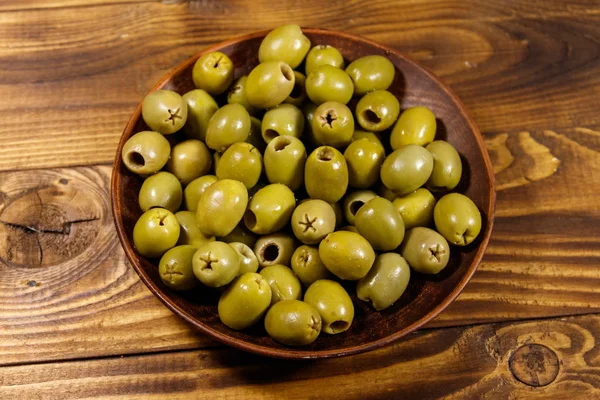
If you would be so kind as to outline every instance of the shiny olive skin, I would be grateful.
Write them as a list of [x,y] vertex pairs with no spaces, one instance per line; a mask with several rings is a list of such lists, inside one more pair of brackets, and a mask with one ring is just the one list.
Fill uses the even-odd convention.
[[434,220],[437,231],[452,244],[459,246],[465,246],[471,243],[479,235],[482,225],[481,213],[473,201],[466,196],[458,193],[450,193],[439,199],[434,208]]
[[217,241],[208,242],[203,245],[199,246],[193,257],[193,271],[195,276],[205,285],[209,287],[221,287],[230,283],[238,274],[240,267],[240,260],[237,251],[226,243]]
[[334,67],[330,65],[323,65],[316,68],[307,75],[305,84],[306,88],[306,92],[311,101],[317,105],[331,101],[335,101],[346,105],[352,97],[354,90],[353,82],[346,72],[339,68]]
[[157,132],[149,131],[142,131],[130,137],[123,146],[122,153],[122,160],[127,169],[134,173],[142,175],[147,175],[155,173],[161,170],[168,160],[171,152],[171,147],[168,141],[164,136]]
[[304,184],[304,171],[307,158],[306,148],[300,139],[289,136],[278,136],[269,142],[264,153],[264,167],[267,178],[270,183],[278,183],[286,185],[293,191],[297,190]]
[[357,298],[371,303],[375,310],[379,311],[387,308],[394,304],[402,295],[407,288],[410,278],[410,269],[409,265],[403,257],[396,253],[385,253],[377,256],[373,266],[366,276],[357,282]]
[[390,201],[378,196],[372,199],[359,209],[355,216],[355,225],[361,235],[372,245],[375,250],[382,251],[391,251],[397,248],[401,243],[404,237],[405,229],[403,221],[397,210]]
[[246,227],[251,231],[257,234],[262,235],[272,233],[280,230],[286,226],[289,222],[296,205],[294,193],[286,186],[281,184],[270,184],[256,192],[249,202],[247,211],[244,216],[244,222]]
[[304,301],[317,309],[322,319],[322,331],[329,334],[337,334],[346,331],[351,326],[354,316],[354,306],[349,295],[343,287],[337,282],[330,280],[318,280],[311,285],[307,290],[304,296]]
[[259,237],[254,246],[254,253],[256,254],[260,268],[278,264],[285,265],[289,265],[296,245],[294,238],[289,235],[282,233],[274,233],[272,234]]
[[248,112],[251,116],[257,112],[257,109],[249,103],[246,94],[247,89],[246,87],[248,76],[242,76],[232,85],[228,93],[227,98],[227,104],[239,104],[243,106]]
[[432,154],[433,160],[433,168],[432,173],[426,185],[430,190],[437,191],[454,189],[460,181],[462,174],[462,162],[460,156],[454,147],[447,142],[439,140],[433,142],[425,147]]
[[348,146],[344,152],[344,156],[348,165],[349,181],[349,185],[354,188],[365,189],[375,185],[379,179],[381,167],[385,158],[385,153],[384,148],[366,138],[354,141]]
[[288,64],[291,68],[295,68],[302,62],[309,51],[311,44],[310,40],[305,36],[299,26],[294,24],[287,24],[276,28],[267,34],[261,43],[258,52],[258,56],[259,62],[263,63],[269,61],[282,61]]
[[227,104],[214,113],[209,122],[206,133],[206,145],[210,148],[219,152],[224,152],[228,147],[234,143],[246,141],[249,135],[251,126],[251,121],[250,116],[244,107],[239,104]]
[[343,210],[339,202],[333,202],[328,204],[333,208],[336,218],[336,225],[335,223],[336,228],[340,227],[343,223],[345,223]]
[[319,246],[319,255],[321,260],[327,269],[339,278],[346,280],[356,280],[360,279],[366,275],[372,266],[375,258],[375,253],[369,242],[359,234],[349,231],[337,231],[330,234],[323,239]]
[[355,60],[347,66],[346,71],[351,78],[354,84],[354,95],[362,95],[368,92],[376,90],[387,90],[393,82],[395,75],[395,66],[386,58],[379,55],[368,55]]
[[295,76],[292,69],[288,64],[278,61],[268,61],[260,64],[253,69],[248,76],[246,87],[246,96],[250,104],[255,107],[261,109],[269,109],[280,104],[288,98],[294,89],[295,81]]
[[197,210],[198,202],[201,196],[207,188],[218,180],[217,176],[211,175],[205,175],[195,179],[186,186],[184,190],[184,205],[187,210],[195,212]]
[[188,112],[187,104],[179,94],[173,91],[167,90],[157,90],[148,94],[144,99],[142,103],[142,116],[147,125],[154,131],[164,134],[171,134],[181,129],[186,123]]
[[168,210],[163,208],[152,208],[141,215],[134,226],[133,233],[133,241],[138,253],[143,256],[153,258],[160,257],[165,252],[176,245],[180,234],[180,226],[174,214]]
[[262,170],[262,157],[259,150],[250,144],[245,142],[239,142],[231,145],[222,155],[218,166],[216,169],[216,176],[220,179],[233,179],[241,182],[249,189],[255,186],[261,176]]
[[161,258],[159,262],[158,272],[163,283],[172,290],[180,291],[184,291],[192,289],[198,286],[198,281],[193,273],[192,260],[197,248],[190,245],[180,245],[168,250]]
[[199,247],[205,243],[215,240],[215,237],[207,237],[201,232],[197,221],[195,212],[189,211],[180,211],[174,214],[180,225],[180,234],[176,245],[190,245],[195,247]]
[[344,199],[343,204],[343,211],[347,222],[352,225],[355,225],[355,216],[359,209],[365,204],[378,195],[369,190],[360,190],[349,193]]
[[395,150],[403,146],[412,144],[424,146],[432,142],[435,137],[437,126],[435,115],[428,108],[421,106],[417,106],[404,110],[401,114],[392,130],[390,137],[391,148]]
[[239,330],[247,328],[253,325],[260,320],[269,308],[271,300],[271,289],[268,283],[260,274],[256,273],[248,272],[235,279],[220,296],[218,304],[218,314],[221,322],[230,328],[235,330]]
[[246,142],[251,144],[259,150],[261,154],[265,151],[266,145],[262,137],[261,127],[262,121],[255,117],[251,116],[251,125],[250,132],[246,140]]
[[381,135],[380,133],[370,132],[358,129],[356,130],[355,130],[352,137],[352,141],[357,141],[361,139],[366,139],[373,143],[377,144],[378,145],[383,149],[385,149],[383,144],[381,141]]
[[240,222],[228,235],[218,238],[218,240],[228,243],[239,242],[245,244],[252,249],[257,239],[257,236],[246,228],[243,222]]
[[276,341],[285,345],[292,346],[302,346],[307,345],[315,341],[321,332],[322,319],[317,310],[312,306],[302,301],[296,300],[285,300],[277,303],[270,308],[265,317],[265,328],[270,337]]
[[231,232],[238,224],[241,220],[248,204],[248,193],[246,188],[242,182],[229,179],[224,179],[216,182],[209,186],[200,197],[196,213],[197,218],[200,229],[205,236],[225,236]]
[[435,198],[430,191],[424,188],[419,188],[416,191],[405,196],[395,198],[393,201],[394,206],[401,216],[407,230],[418,226],[427,226],[431,224],[433,220],[433,212],[436,202]]
[[297,71],[294,71],[295,78],[295,82],[292,91],[288,97],[284,100],[284,104],[285,103],[291,104],[297,107],[301,107],[304,103],[307,97],[306,92],[305,81],[306,83],[306,77],[301,73]]
[[184,129],[186,136],[190,138],[205,141],[206,135],[206,130],[210,119],[219,108],[218,104],[208,92],[200,89],[195,89],[185,93],[182,97],[188,107],[188,115]]
[[425,274],[436,274],[446,267],[449,261],[450,249],[447,240],[437,232],[431,229],[424,227],[416,227],[407,231],[405,239],[401,247],[400,252],[404,258],[415,271]]
[[329,203],[333,203],[338,201],[345,195],[348,185],[348,169],[344,156],[336,149],[329,146],[321,146],[313,151],[308,158],[305,167],[305,187],[308,194],[311,198],[324,200]]
[[433,159],[431,153],[421,146],[415,145],[407,145],[396,150],[386,157],[382,165],[380,175],[382,183],[387,187],[399,195],[405,195],[414,191],[426,183],[430,176],[433,169]]
[[336,48],[329,45],[316,45],[307,54],[305,62],[305,73],[308,75],[322,65],[328,65],[342,69],[346,66],[342,55]]
[[358,123],[361,127],[369,131],[378,132],[385,130],[392,126],[399,116],[400,110],[400,104],[397,98],[391,93],[385,90],[378,90],[368,93],[359,100],[356,107],[356,115]]
[[302,293],[302,287],[300,282],[291,269],[284,265],[276,264],[264,268],[259,272],[267,281],[271,287],[272,296],[271,305],[283,300],[296,300],[301,299]]
[[174,213],[181,205],[183,193],[181,185],[176,176],[168,172],[161,171],[145,179],[140,189],[138,197],[140,209],[146,211],[154,207],[162,207]]
[[326,145],[338,148],[346,147],[351,142],[354,131],[354,118],[349,108],[344,104],[337,102],[327,102],[322,104],[315,110],[311,124],[311,131],[317,145]]
[[261,131],[263,139],[267,144],[276,137],[285,135],[288,136],[299,137],[302,135],[304,128],[304,116],[299,108],[291,104],[282,104],[267,111],[263,117],[261,125]]
[[211,52],[201,56],[196,62],[192,71],[192,76],[194,84],[197,89],[201,89],[213,95],[224,93],[231,84],[233,80],[234,66],[230,58],[226,55],[220,52]]
[[228,243],[237,253],[239,258],[240,266],[238,276],[240,276],[248,272],[257,272],[259,266],[257,257],[252,250],[247,244],[240,242],[232,242]]
[[318,199],[312,199],[301,203],[297,206],[292,215],[291,222],[292,229],[296,238],[305,244],[317,244],[328,234],[334,231],[336,222],[336,217],[335,212],[329,203]]
[[334,277],[320,260],[318,248],[313,246],[301,245],[294,252],[291,259],[291,268],[298,278],[304,285],[308,286],[318,280],[323,279],[333,279]]
[[190,139],[179,143],[172,147],[171,156],[167,164],[167,169],[179,179],[182,184],[186,185],[193,180],[210,172],[212,165],[213,158],[211,153],[202,141],[194,139]]

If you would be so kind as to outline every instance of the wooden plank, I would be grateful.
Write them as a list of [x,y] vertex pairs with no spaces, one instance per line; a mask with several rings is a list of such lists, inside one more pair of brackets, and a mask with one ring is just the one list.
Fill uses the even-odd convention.
[[[160,2],[161,0],[21,0],[17,1],[11,0],[0,0],[0,11],[11,11],[11,12],[27,10],[36,10],[54,8],[65,8],[84,7],[110,5],[114,4],[135,3],[147,2],[151,1]],[[162,3],[169,4],[180,3],[188,0],[162,0]]]
[[48,398],[74,399],[79,398],[132,398],[155,399],[167,398],[254,399],[302,399],[309,398],[330,399],[463,399],[589,399],[600,397],[599,359],[596,343],[600,338],[600,316],[590,315],[564,319],[478,326],[419,332],[393,345],[376,351],[347,358],[305,362],[270,360],[242,353],[232,349],[219,349],[69,362],[19,366],[3,368],[0,380],[0,397],[15,399]]
[[[169,5],[156,2],[117,4],[84,8],[55,8],[0,13],[0,111],[4,116],[0,129],[0,170],[55,167],[104,163],[112,160],[120,133],[135,106],[151,86],[172,67],[208,45],[239,34],[270,27],[289,21],[289,3],[233,1],[202,1]],[[405,52],[440,75],[461,97],[484,133],[491,134],[524,130],[539,133],[545,130],[596,129],[600,126],[600,117],[596,111],[600,89],[599,62],[600,12],[590,2],[580,1],[566,5],[559,1],[514,1],[507,5],[493,2],[439,0],[433,4],[424,1],[398,2],[375,0],[365,7],[357,2],[327,2],[309,0],[294,4],[294,21],[306,26],[320,26],[364,35]]]

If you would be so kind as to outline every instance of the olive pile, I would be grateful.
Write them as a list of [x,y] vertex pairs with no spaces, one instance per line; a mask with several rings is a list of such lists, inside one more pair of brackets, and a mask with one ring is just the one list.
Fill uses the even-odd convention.
[[[381,311],[395,303],[407,288],[412,270],[425,274],[437,274],[449,263],[450,245],[467,246],[481,231],[481,216],[473,201],[459,193],[442,194],[456,188],[462,176],[461,158],[452,145],[436,138],[436,118],[430,110],[420,105],[401,111],[398,99],[387,90],[394,82],[395,66],[384,56],[372,55],[353,60],[347,67],[339,50],[328,45],[313,46],[297,25],[285,25],[270,32],[260,44],[258,65],[247,75],[234,80],[234,66],[226,54],[214,52],[200,56],[193,69],[194,90],[182,95],[165,89],[148,93],[142,104],[142,117],[151,131],[138,132],[125,143],[121,156],[127,169],[145,178],[138,196],[142,213],[133,230],[133,241],[139,255],[159,259],[158,270],[165,285],[174,290],[202,290],[199,286],[222,289],[217,309],[222,323],[239,331],[263,320],[267,332],[274,340],[293,347],[313,342],[321,332],[334,335],[350,328],[354,315],[353,301],[338,280],[356,281],[356,296]],[[180,136],[186,140],[166,140]]]

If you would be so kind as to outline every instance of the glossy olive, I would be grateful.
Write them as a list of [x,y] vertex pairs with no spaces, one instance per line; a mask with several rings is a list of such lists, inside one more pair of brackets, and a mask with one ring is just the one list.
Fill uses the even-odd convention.
[[433,220],[433,212],[436,201],[434,197],[430,191],[424,188],[419,188],[414,192],[404,196],[395,198],[393,201],[394,206],[401,216],[407,230],[408,229],[419,226],[427,226],[431,224]]
[[241,182],[229,179],[224,179],[216,182],[209,186],[200,197],[196,213],[197,218],[200,229],[205,236],[225,236],[231,232],[238,224],[241,220],[243,216],[248,203],[248,195],[246,187]]
[[214,113],[209,122],[206,133],[206,145],[210,148],[219,152],[224,152],[228,147],[234,143],[246,141],[249,135],[251,126],[251,120],[249,115],[245,108],[239,104],[227,104]]
[[382,165],[380,175],[382,183],[387,187],[399,195],[404,195],[414,191],[426,183],[430,176],[433,169],[433,159],[430,152],[418,145],[407,145],[396,150],[386,157]]
[[294,252],[291,259],[291,268],[298,278],[303,284],[308,286],[314,282],[321,279],[333,279],[334,277],[320,260],[318,247],[316,247],[305,245],[300,245]]
[[349,186],[356,188],[363,189],[371,187],[379,180],[381,167],[385,158],[385,151],[382,147],[366,138],[351,142],[345,151],[344,154],[348,167],[349,179]]
[[206,237],[200,230],[195,212],[189,211],[180,211],[174,214],[180,225],[180,234],[176,245],[189,245],[197,247],[207,242],[214,241],[215,237]]
[[307,75],[305,84],[306,88],[306,92],[311,101],[318,105],[326,102],[333,101],[346,104],[351,100],[354,90],[353,81],[344,70],[328,65],[323,65],[316,68]]
[[432,142],[435,137],[437,126],[435,115],[428,108],[421,106],[417,106],[405,110],[401,114],[397,122],[393,128],[390,137],[391,148],[395,150],[403,146],[412,144],[424,146]]
[[287,136],[300,137],[304,129],[304,117],[299,108],[291,104],[282,104],[267,111],[263,117],[261,127],[261,131],[263,139],[267,144],[276,137],[285,135]]
[[381,135],[380,133],[370,132],[358,129],[356,130],[355,130],[352,137],[352,141],[357,141],[361,139],[366,139],[373,143],[377,144],[378,145],[384,150],[384,146],[381,140]]
[[295,239],[289,235],[282,233],[272,233],[274,234],[265,235],[258,238],[254,246],[254,252],[256,255],[261,268],[277,264],[286,265],[290,265],[291,258],[296,247]]
[[240,267],[240,260],[237,251],[226,243],[218,241],[212,241],[199,246],[193,257],[193,271],[195,276],[205,285],[211,287],[221,287],[230,283],[238,274]]
[[293,191],[298,190],[304,182],[304,172],[307,155],[304,145],[300,139],[289,136],[278,136],[269,142],[264,153],[264,167],[267,178],[270,183],[278,183],[286,185]]
[[397,248],[401,243],[404,237],[405,229],[403,221],[397,210],[390,201],[382,197],[377,196],[369,201],[359,209],[355,216],[355,225],[359,232],[372,246],[375,250],[382,251],[391,251]]
[[262,235],[272,233],[280,230],[289,223],[291,217],[296,204],[294,193],[286,186],[282,184],[272,184],[266,186],[258,191],[251,199],[244,217],[245,226],[254,233]]
[[211,153],[202,141],[194,139],[190,139],[179,143],[172,147],[171,156],[167,164],[167,169],[179,179],[181,183],[185,185],[189,183],[193,180],[210,172],[212,165],[213,158]]
[[355,216],[359,209],[365,204],[377,196],[375,193],[369,190],[360,190],[352,192],[345,196],[343,203],[343,211],[347,222],[352,225],[355,225]]
[[346,66],[342,54],[335,47],[328,45],[316,45],[307,54],[305,62],[305,73],[308,75],[322,65],[329,65],[334,67],[343,69]]
[[385,253],[377,256],[373,266],[367,275],[357,282],[357,297],[364,301],[370,302],[374,308],[378,311],[388,308],[392,305],[400,298],[407,288],[410,278],[410,267],[404,258],[396,253]]
[[291,269],[284,265],[276,264],[264,268],[259,272],[267,281],[271,287],[272,296],[271,305],[283,300],[294,300],[301,299],[302,293],[302,288],[300,282]]
[[329,146],[323,146],[314,150],[308,158],[305,167],[305,187],[309,196],[314,199],[320,199],[330,203],[339,201],[345,195],[348,185],[348,168],[345,160],[342,154],[334,148]]
[[194,84],[197,89],[201,89],[211,94],[216,95],[224,93],[231,84],[233,80],[234,66],[230,58],[222,52],[211,52],[201,56],[196,62],[192,71],[192,76]]
[[409,264],[415,271],[425,274],[437,274],[448,265],[450,250],[448,243],[445,238],[435,231],[431,229],[423,227],[416,227],[407,231],[405,239],[401,247],[400,251],[402,255]]
[[256,273],[248,272],[235,279],[220,296],[218,304],[218,314],[221,322],[230,328],[235,330],[239,330],[247,328],[253,325],[261,319],[266,312],[270,305],[271,299],[271,289],[268,283],[260,274]]
[[171,148],[167,139],[159,133],[151,131],[142,131],[130,137],[123,146],[122,153],[122,160],[127,169],[134,173],[142,175],[147,175],[155,173],[162,169],[169,159]]
[[134,245],[138,253],[143,256],[152,258],[159,257],[165,252],[176,245],[180,232],[180,226],[174,214],[168,210],[163,208],[152,208],[141,215],[134,226],[133,233],[133,239]]
[[179,94],[173,91],[167,90],[155,90],[147,95],[142,102],[142,116],[145,123],[154,131],[164,134],[171,134],[181,129],[186,122],[188,111],[187,104]]
[[301,107],[304,103],[307,97],[306,92],[305,81],[306,83],[306,77],[301,73],[294,70],[295,80],[294,86],[290,94],[284,101],[284,103],[292,104],[297,107]]
[[322,329],[325,333],[332,334],[337,334],[345,331],[349,329],[353,321],[354,315],[354,306],[349,295],[343,287],[337,282],[330,280],[318,280],[311,285],[307,290],[304,296],[304,301],[317,309],[322,319]]
[[369,55],[356,59],[347,66],[346,71],[353,81],[355,95],[361,95],[374,90],[387,90],[393,82],[395,75],[395,66],[386,58],[379,55]]
[[315,110],[311,124],[311,131],[317,145],[326,145],[341,148],[346,146],[351,142],[354,131],[354,118],[349,108],[344,104],[337,102],[327,102],[322,104]]
[[470,244],[479,235],[482,225],[481,213],[473,201],[466,196],[458,193],[450,193],[439,199],[434,208],[434,220],[437,231],[452,244],[460,246],[464,246]]
[[400,110],[400,104],[397,98],[391,93],[385,90],[378,90],[368,93],[359,100],[356,107],[356,114],[357,120],[360,126],[369,131],[377,132],[385,130],[392,126],[399,116]]
[[322,320],[317,310],[312,306],[302,301],[296,300],[285,300],[279,302],[270,308],[265,317],[265,328],[270,337],[276,341],[285,345],[292,346],[301,346],[309,344],[315,341],[319,335],[321,331]]
[[244,243],[252,249],[257,239],[257,236],[246,228],[243,222],[240,222],[228,235],[218,238],[218,240],[228,243],[239,242]]
[[171,289],[178,291],[183,291],[192,289],[198,285],[198,281],[193,272],[192,260],[197,248],[190,245],[180,245],[168,250],[161,258],[159,262],[158,272],[161,279],[164,284]]
[[140,189],[138,197],[139,199],[139,205],[142,211],[146,211],[154,207],[160,207],[165,208],[174,213],[180,207],[182,200],[182,188],[176,176],[168,172],[161,171],[145,179]]
[[336,217],[335,212],[329,203],[318,199],[312,199],[301,203],[297,206],[292,215],[291,222],[292,229],[296,238],[305,244],[317,244],[328,234],[334,231],[336,222]]
[[238,276],[240,276],[248,272],[257,272],[259,266],[257,258],[253,251],[247,244],[240,242],[232,242],[228,244],[237,252],[240,262],[240,266]]
[[246,140],[246,142],[251,144],[259,150],[261,154],[265,151],[266,145],[262,137],[261,127],[262,121],[255,117],[251,117],[251,125],[250,132]]
[[219,179],[213,175],[205,175],[195,179],[186,186],[184,190],[184,205],[187,210],[195,212],[197,208],[200,197],[208,187],[217,181]]
[[216,169],[216,176],[220,179],[233,179],[241,182],[249,189],[256,185],[262,173],[262,157],[259,150],[250,144],[245,142],[239,142],[231,145],[222,155],[218,166]]
[[248,112],[251,116],[257,112],[257,109],[249,103],[246,93],[247,91],[247,76],[242,76],[234,82],[229,91],[227,95],[227,100],[228,104],[239,104],[243,106]]
[[426,148],[432,155],[433,159],[433,169],[430,177],[426,184],[427,187],[434,191],[447,190],[451,190],[455,188],[460,181],[462,174],[462,164],[460,156],[454,147],[447,142],[439,140],[428,144]]
[[292,24],[287,24],[276,28],[267,34],[261,43],[258,52],[258,58],[261,63],[268,61],[282,61],[288,64],[291,68],[295,68],[302,62],[309,51],[311,44],[310,40],[305,36],[298,25]]
[[375,258],[375,253],[372,247],[366,239],[359,234],[349,231],[337,231],[330,234],[323,239],[319,246],[319,255],[321,260],[327,269],[339,278],[347,280],[356,280],[360,279],[366,275],[372,266]]
[[260,64],[253,69],[248,76],[246,87],[246,96],[250,104],[256,108],[267,109],[274,107],[280,104],[290,96],[295,84],[295,76],[292,69],[288,64],[278,61],[268,61]]
[[188,115],[184,129],[185,134],[190,138],[205,141],[206,135],[206,131],[210,119],[219,108],[218,104],[208,92],[200,89],[195,89],[188,92],[182,96],[188,107]]

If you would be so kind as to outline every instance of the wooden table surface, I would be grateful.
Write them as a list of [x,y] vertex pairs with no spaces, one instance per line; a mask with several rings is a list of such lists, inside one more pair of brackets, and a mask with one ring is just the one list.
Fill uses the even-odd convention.
[[[600,271],[600,0],[403,0],[328,0],[190,0],[0,0],[0,313],[0,399],[93,398],[127,398],[346,399],[549,399],[600,398]],[[490,246],[477,273],[460,297],[430,325],[396,344],[373,352],[340,359],[304,362],[270,360],[227,348],[192,330],[152,296],[126,261],[114,230],[109,199],[109,181],[116,144],[130,114],[152,85],[172,67],[207,46],[234,36],[293,21],[301,25],[342,30],[365,36],[398,49],[438,74],[461,98],[484,134],[496,173],[498,192],[496,221]]]

